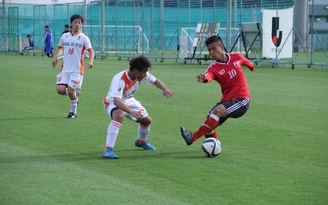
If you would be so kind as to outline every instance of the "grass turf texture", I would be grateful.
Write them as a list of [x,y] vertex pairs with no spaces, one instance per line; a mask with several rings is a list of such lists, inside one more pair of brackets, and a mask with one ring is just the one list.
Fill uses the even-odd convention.
[[222,153],[216,158],[205,158],[200,149],[202,138],[188,148],[179,133],[179,126],[182,125],[194,132],[204,120],[209,110],[221,98],[218,83],[200,84],[195,80],[196,74],[204,71],[209,62],[203,62],[203,65],[189,64],[167,60],[163,63],[153,61],[152,73],[163,81],[175,94],[172,99],[165,98],[155,86],[142,85],[135,98],[142,102],[153,119],[149,141],[158,149],[154,151],[145,151],[134,146],[137,133],[137,124],[125,119],[120,131],[115,150],[119,156],[119,160],[108,160],[102,158],[109,119],[103,110],[102,101],[107,92],[112,76],[119,71],[128,67],[128,61],[115,59],[95,60],[94,69],[86,70],[78,112],[79,116],[75,119],[65,119],[70,109],[68,98],[57,94],[55,88],[56,76],[59,71],[59,66],[55,69],[51,67],[51,59],[29,56],[1,55],[0,121],[0,204],[194,204],[326,204],[328,200],[328,146],[327,131],[328,71],[323,69],[307,68],[303,66],[297,66],[294,71],[289,68],[272,68],[257,66],[253,73],[245,69],[252,96],[250,109],[246,115],[236,120],[231,118],[221,127],[217,129],[223,148]]

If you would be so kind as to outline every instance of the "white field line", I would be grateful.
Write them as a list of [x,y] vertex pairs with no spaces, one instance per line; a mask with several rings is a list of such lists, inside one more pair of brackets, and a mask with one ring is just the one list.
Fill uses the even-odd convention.
[[[17,164],[23,164],[28,170],[33,169],[38,173],[38,167],[41,169],[45,167],[44,162],[48,162],[49,169],[53,169],[53,172],[58,173],[58,180],[64,181],[61,187],[72,188],[83,188],[87,187],[92,189],[90,195],[95,195],[95,192],[99,191],[99,201],[102,198],[107,198],[110,200],[112,194],[117,197],[122,197],[123,193],[119,194],[114,191],[124,190],[125,199],[121,199],[121,201],[133,202],[139,198],[143,198],[146,200],[138,203],[141,203],[159,202],[156,204],[187,204],[171,197],[157,193],[144,187],[131,184],[105,174],[101,174],[91,170],[77,166],[68,162],[62,161],[44,154],[36,152],[27,148],[0,141],[0,159],[0,163],[7,166],[11,164],[17,166]],[[30,156],[32,158],[37,156],[39,158],[34,161],[30,160],[22,161]],[[78,177],[82,179],[91,184],[81,184],[78,179]],[[9,159],[18,159],[11,162],[6,160],[3,156],[8,156]],[[41,196],[43,198],[47,198],[49,202],[55,199],[49,200],[49,196]],[[112,170],[110,166],[108,168],[108,174]],[[0,178],[4,178],[3,173],[0,173]],[[107,192],[106,196],[104,196],[103,192]],[[55,188],[61,190],[60,186]],[[40,176],[41,179],[47,176]],[[39,173],[42,175],[45,173]],[[118,188],[119,185],[122,188]],[[75,177],[75,179],[71,177]]]

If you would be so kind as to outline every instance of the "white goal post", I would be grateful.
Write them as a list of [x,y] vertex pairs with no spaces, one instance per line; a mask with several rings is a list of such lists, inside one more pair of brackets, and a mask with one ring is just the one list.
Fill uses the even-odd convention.
[[[132,48],[136,50],[141,53],[141,52],[148,53],[149,51],[149,41],[143,30],[141,26],[135,25],[126,25],[122,26],[112,25],[104,25],[106,26],[98,25],[83,25],[83,29],[85,29],[89,37],[93,36],[97,36],[98,42],[102,52],[107,52],[113,50],[128,50]],[[105,45],[104,37],[110,37],[111,43],[108,43],[108,45]]]

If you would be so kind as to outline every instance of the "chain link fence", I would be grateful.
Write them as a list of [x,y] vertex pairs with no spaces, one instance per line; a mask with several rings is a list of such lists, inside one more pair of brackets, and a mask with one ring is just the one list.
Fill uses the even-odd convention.
[[[65,24],[70,24],[69,20],[70,16],[76,13],[85,17],[83,31],[89,36],[97,57],[99,56],[103,59],[107,57],[127,58],[128,59],[141,54],[153,59],[163,61],[167,59],[181,59],[179,52],[180,36],[187,36],[188,51],[193,51],[192,41],[195,36],[195,32],[198,22],[220,22],[219,34],[228,45],[228,51],[240,33],[240,24],[247,22],[262,22],[262,9],[281,9],[294,7],[294,0],[233,0],[229,1],[215,0],[105,0],[103,1],[92,1],[88,4],[78,3],[47,5],[19,4],[3,4],[0,10],[0,31],[1,35],[0,42],[0,52],[9,54],[18,52],[27,43],[26,35],[30,34],[35,43],[35,55],[42,54],[44,45],[44,26],[48,25],[53,32],[55,48],[64,29]],[[312,26],[304,41],[310,48],[308,56],[310,55],[309,64],[319,63],[323,64],[327,63],[328,32],[317,32]],[[241,37],[235,45],[234,49],[244,53],[248,49],[242,46]],[[254,49],[247,54],[253,54],[258,59],[262,58],[259,50]],[[294,57],[304,56],[301,49],[296,49]],[[320,52],[323,57],[315,59],[313,53]],[[202,49],[198,54],[202,56]],[[292,63],[297,63],[293,58]]]

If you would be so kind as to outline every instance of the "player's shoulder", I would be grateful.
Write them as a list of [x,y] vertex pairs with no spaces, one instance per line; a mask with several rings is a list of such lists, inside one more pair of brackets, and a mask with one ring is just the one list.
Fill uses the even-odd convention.
[[85,37],[83,38],[88,38],[88,35],[82,32],[80,32],[79,35]]
[[210,63],[210,66],[209,64],[205,71],[205,73],[210,73],[215,72],[213,71],[217,69],[215,69],[218,64],[218,62],[214,60]]
[[126,71],[127,70],[124,70],[119,72],[115,75],[114,76],[113,78],[122,78],[122,77]]
[[65,38],[72,37],[72,36],[71,32],[65,32],[67,33],[63,33],[61,36],[61,38]]
[[215,60],[213,60],[207,68],[207,70],[212,68],[219,64],[219,62]]
[[84,42],[85,40],[86,43],[90,43],[90,38],[88,37],[89,36],[84,33],[82,31],[81,33],[79,33],[80,38],[81,36],[81,40],[82,38]]
[[85,36],[87,35],[83,32],[79,32],[78,35]]
[[155,83],[156,79],[157,79],[154,75],[149,72],[148,73],[147,71],[146,76],[142,81],[146,81],[150,83]]
[[232,52],[227,55],[229,55],[231,60],[243,58],[243,55],[239,52]]
[[153,73],[152,75],[148,70],[146,73],[146,77],[150,76],[148,77],[154,77]]
[[122,71],[118,73],[113,76],[111,82],[112,86],[113,84],[117,84],[117,85],[125,82],[123,75],[124,77],[124,71]]
[[124,70],[117,73],[117,74],[113,76],[113,81],[120,81],[127,82],[128,80],[127,71],[129,70]]
[[233,51],[235,52],[230,52],[229,55],[232,56],[241,56],[241,53],[237,51]]

